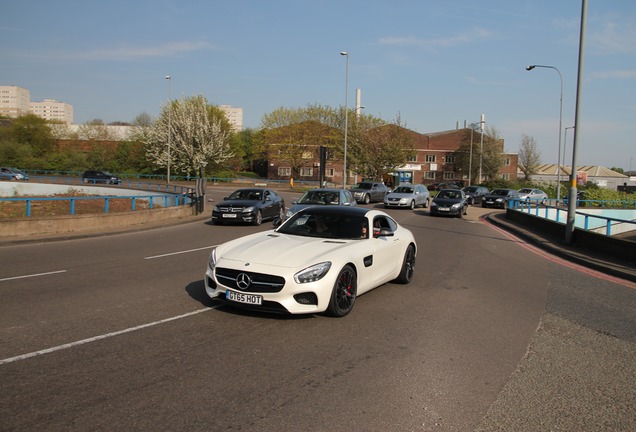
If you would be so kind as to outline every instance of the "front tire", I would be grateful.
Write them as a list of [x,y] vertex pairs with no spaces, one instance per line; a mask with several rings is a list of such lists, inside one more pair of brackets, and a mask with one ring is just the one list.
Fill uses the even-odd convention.
[[414,273],[415,265],[415,248],[412,244],[407,247],[403,261],[402,268],[398,277],[396,281],[402,284],[408,284],[412,279]]
[[410,206],[409,206],[411,210],[414,210],[416,206],[415,207],[415,203],[413,200],[410,202]]
[[254,223],[254,225],[258,226],[262,224],[263,219],[262,212],[259,210],[258,210],[255,216]]
[[364,204],[369,204],[370,202],[370,196],[371,195],[367,194],[365,195],[363,200]]
[[357,293],[357,285],[356,274],[354,270],[350,265],[346,265],[339,273],[333,288],[329,304],[327,310],[328,314],[335,317],[343,317],[351,311],[354,305]]

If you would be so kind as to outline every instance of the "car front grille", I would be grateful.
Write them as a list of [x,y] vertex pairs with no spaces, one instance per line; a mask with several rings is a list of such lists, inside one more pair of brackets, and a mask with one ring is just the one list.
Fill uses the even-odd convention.
[[[215,268],[215,274],[218,281],[229,288],[251,293],[273,293],[280,292],[283,288],[285,284],[285,278],[278,276],[265,274],[224,268]],[[250,284],[246,287],[241,287],[238,282],[239,278],[239,275],[245,275],[249,278]],[[245,280],[245,278],[240,279]]]

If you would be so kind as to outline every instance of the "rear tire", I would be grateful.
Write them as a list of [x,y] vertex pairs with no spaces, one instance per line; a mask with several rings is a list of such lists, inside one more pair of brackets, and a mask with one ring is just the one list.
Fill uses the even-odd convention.
[[357,283],[355,271],[350,265],[346,265],[339,273],[333,288],[329,304],[326,312],[331,316],[338,317],[343,317],[351,311],[354,305],[357,293]]

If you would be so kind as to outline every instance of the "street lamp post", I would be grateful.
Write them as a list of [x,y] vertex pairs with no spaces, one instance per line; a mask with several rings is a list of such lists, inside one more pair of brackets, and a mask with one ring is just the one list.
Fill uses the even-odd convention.
[[171,184],[170,183],[170,174],[171,152],[171,113],[172,109],[171,102],[171,76],[167,75],[169,76],[165,76],[165,79],[168,80],[168,94],[169,98],[168,111],[168,147],[167,168],[167,185]]
[[[471,186],[472,180],[472,164],[473,142],[473,137],[474,131],[478,124],[484,126],[482,125],[486,122],[483,120],[482,121],[470,124],[471,132],[471,138],[469,156],[469,173],[468,186]],[[482,138],[482,151],[483,149],[483,137]],[[483,136],[483,128],[483,126],[481,132]],[[478,183],[481,183],[481,179],[479,179]],[[481,177],[481,173],[480,171],[480,175]],[[481,166],[480,169],[481,171]]]
[[563,81],[561,73],[556,67],[547,65],[531,65],[526,67],[526,71],[530,71],[536,68],[546,68],[553,69],[559,74],[560,82],[560,105],[559,128],[558,160],[557,181],[557,203],[560,199],[561,177],[561,142],[562,120],[563,94]]
[[565,172],[566,161],[566,157],[567,137],[567,130],[570,129],[574,129],[574,126],[570,127],[566,127],[565,130],[564,134],[563,153],[563,165],[564,169],[563,171]]
[[485,115],[483,114],[481,115],[480,128],[480,153],[479,174],[479,178],[478,183],[482,184],[482,175],[483,153],[483,138],[485,123]]
[[349,55],[347,51],[343,51],[339,54],[346,57],[346,75],[345,98],[345,120],[344,143],[343,171],[343,189],[346,189],[347,177],[347,147],[348,125],[348,89],[349,59]]

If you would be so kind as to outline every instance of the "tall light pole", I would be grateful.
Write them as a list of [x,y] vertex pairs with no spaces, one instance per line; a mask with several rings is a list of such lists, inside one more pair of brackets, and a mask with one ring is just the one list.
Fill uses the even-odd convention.
[[[483,135],[483,124],[486,122],[482,120],[482,121],[470,124],[471,132],[470,152],[469,153],[469,173],[468,186],[471,186],[472,180],[472,163],[473,143],[473,137],[474,131],[478,124],[482,124],[482,129],[481,131]],[[482,139],[482,151],[483,149],[483,137]],[[481,183],[481,180],[477,183]]]
[[557,68],[553,66],[543,65],[531,65],[526,67],[526,71],[530,71],[536,68],[546,68],[553,69],[559,74],[560,82],[560,105],[559,128],[558,160],[557,181],[557,203],[560,199],[561,177],[561,145],[562,123],[562,117],[563,95],[563,83],[562,76],[560,72]]
[[171,102],[171,76],[167,75],[169,76],[165,76],[165,79],[168,80],[168,94],[169,98],[168,111],[168,148],[167,169],[167,184],[170,185],[170,174],[171,152],[171,113],[172,109]]
[[348,89],[349,59],[349,55],[347,51],[343,51],[339,54],[346,57],[346,75],[345,98],[345,121],[344,144],[343,172],[343,189],[346,189],[347,177],[347,147],[348,125]]
[[565,239],[566,244],[571,244],[573,239],[575,224],[577,200],[577,146],[580,129],[579,125],[580,115],[580,109],[582,94],[585,41],[585,37],[587,18],[587,0],[582,0],[580,33],[577,84],[577,91],[575,109],[574,137],[572,153],[572,166],[570,178],[570,184],[567,217]]
[[485,123],[485,115],[483,114],[481,115],[480,128],[480,154],[479,175],[479,182],[481,185],[482,181],[482,174],[483,152],[483,138]]
[[570,129],[574,129],[574,126],[570,127],[566,127],[565,130],[564,134],[563,153],[563,165],[565,169],[566,163],[566,155],[567,137],[567,130]]

